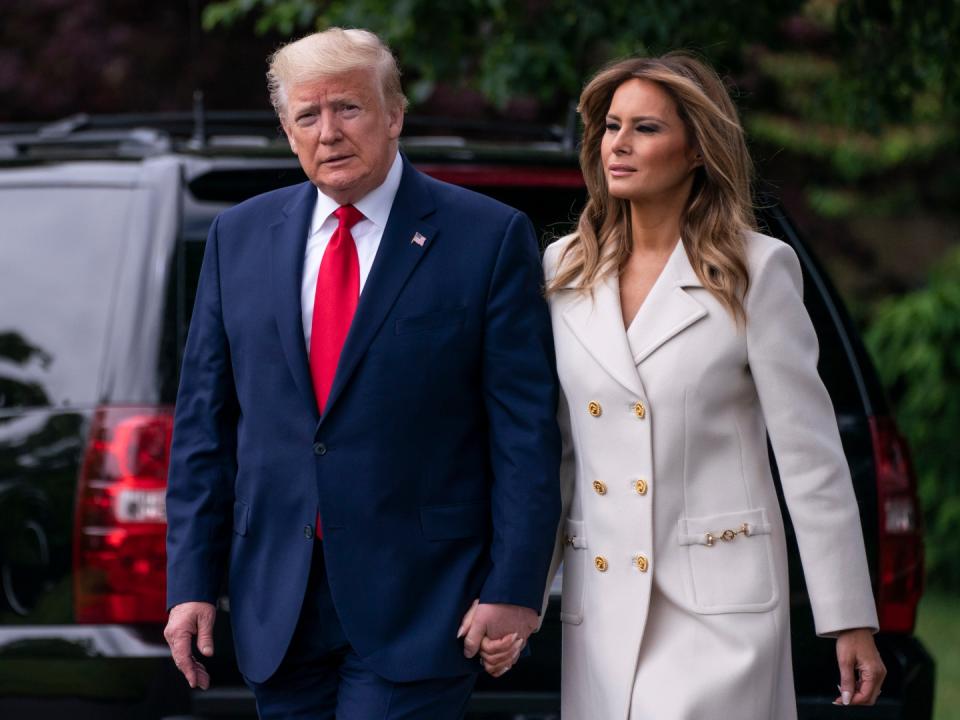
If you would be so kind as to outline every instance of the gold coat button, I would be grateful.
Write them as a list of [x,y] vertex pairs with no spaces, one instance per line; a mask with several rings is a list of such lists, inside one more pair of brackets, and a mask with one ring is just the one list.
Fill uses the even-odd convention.
[[601,572],[606,572],[608,565],[607,560],[602,556],[595,556],[594,562],[596,569]]
[[635,491],[640,495],[645,495],[648,490],[648,483],[643,479],[639,479],[634,482]]
[[602,410],[601,406],[598,402],[594,401],[590,401],[587,408],[590,415],[594,417],[598,417],[602,414]]
[[633,565],[641,572],[647,572],[649,565],[648,560],[646,556],[642,554],[639,554],[634,557]]
[[605,495],[607,491],[607,487],[602,481],[598,480],[594,480],[592,484],[595,491],[598,495]]
[[641,401],[637,401],[634,406],[634,412],[637,418],[644,419],[646,415],[646,409],[644,405]]

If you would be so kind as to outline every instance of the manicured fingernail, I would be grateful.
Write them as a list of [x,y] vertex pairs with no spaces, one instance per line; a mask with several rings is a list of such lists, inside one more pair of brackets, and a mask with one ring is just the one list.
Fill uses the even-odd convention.
[[461,625],[458,630],[456,638],[458,639],[462,638],[465,633],[465,626]]
[[212,648],[210,645],[206,645],[201,648],[201,652],[206,655],[208,655],[212,653]]
[[850,691],[841,691],[841,698],[843,706],[848,706],[851,701],[851,695]]

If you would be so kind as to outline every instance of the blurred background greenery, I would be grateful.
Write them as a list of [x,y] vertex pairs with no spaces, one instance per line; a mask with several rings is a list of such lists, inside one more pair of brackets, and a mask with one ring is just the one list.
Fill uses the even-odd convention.
[[586,77],[611,58],[683,48],[702,54],[728,79],[739,104],[762,182],[759,187],[780,197],[829,270],[864,333],[913,450],[925,515],[929,591],[922,607],[919,630],[941,664],[937,719],[960,718],[960,620],[954,618],[960,591],[960,216],[960,122],[960,0],[774,0],[747,2],[620,0],[459,0],[230,0],[148,4],[127,0],[0,0],[5,7],[0,34],[0,122],[52,119],[75,113],[189,109],[193,90],[202,89],[210,109],[269,108],[263,81],[266,54],[288,38],[331,24],[371,28],[389,41],[400,59],[413,112],[563,125]]

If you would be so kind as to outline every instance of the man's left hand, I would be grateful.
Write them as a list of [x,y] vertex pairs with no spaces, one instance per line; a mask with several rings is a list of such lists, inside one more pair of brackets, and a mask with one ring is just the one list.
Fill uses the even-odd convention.
[[464,655],[469,658],[475,657],[480,651],[485,667],[490,674],[499,676],[515,663],[528,638],[538,628],[538,617],[535,611],[526,607],[507,604],[484,604],[475,602],[465,616],[461,628],[461,634],[465,631],[464,646]]

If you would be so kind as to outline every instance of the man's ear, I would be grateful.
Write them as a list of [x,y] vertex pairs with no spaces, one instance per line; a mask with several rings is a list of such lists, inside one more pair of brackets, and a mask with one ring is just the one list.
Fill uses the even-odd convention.
[[388,110],[388,134],[391,140],[397,140],[401,134],[404,118],[404,110],[400,104],[397,104]]

